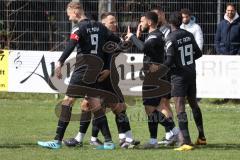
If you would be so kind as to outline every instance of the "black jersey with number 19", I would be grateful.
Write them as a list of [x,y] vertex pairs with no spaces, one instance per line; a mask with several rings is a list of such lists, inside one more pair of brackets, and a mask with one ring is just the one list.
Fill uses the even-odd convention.
[[196,73],[195,66],[195,60],[202,56],[202,53],[197,44],[193,36],[190,32],[181,29],[177,29],[179,30],[174,31],[168,35],[166,42],[166,56],[172,61],[164,63],[170,67],[171,67],[172,74],[191,73]]

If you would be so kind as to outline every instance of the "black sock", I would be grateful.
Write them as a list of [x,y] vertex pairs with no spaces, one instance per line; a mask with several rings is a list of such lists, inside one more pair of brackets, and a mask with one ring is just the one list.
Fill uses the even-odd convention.
[[188,128],[188,121],[186,112],[182,112],[177,115],[177,116],[180,130],[183,136],[183,144],[190,144],[191,142],[190,136]]
[[116,115],[115,117],[115,121],[117,125],[119,135],[121,133],[124,133],[131,130],[129,121],[128,117],[126,113],[126,111],[122,111],[122,112]]
[[80,119],[80,123],[79,132],[82,133],[86,133],[88,128],[91,121],[91,112],[88,112],[82,111]]
[[95,121],[92,121],[92,137],[98,137],[99,129],[96,125],[97,124],[93,123]]
[[148,126],[150,134],[150,138],[152,138],[156,139],[157,137],[158,126],[158,122],[156,114],[154,112],[149,115],[148,116]]
[[54,140],[62,141],[65,131],[68,125],[71,118],[71,115],[72,107],[64,105],[62,105],[61,108],[61,113],[59,119],[57,128],[56,132],[56,136],[55,136]]
[[172,127],[164,126],[165,130],[166,133],[171,131],[172,130],[170,128],[174,127],[173,128],[175,127],[175,122],[174,122],[172,117],[170,117],[168,118],[165,119],[170,123],[172,123],[170,126]]
[[201,110],[199,107],[196,107],[192,108],[192,111],[195,122],[196,125],[199,133],[199,138],[205,138],[203,124],[203,122]]
[[94,119],[93,121],[94,125],[98,127],[101,131],[105,139],[105,142],[109,142],[113,140],[112,139],[110,131],[107,120],[107,118],[104,111],[100,110],[99,110],[95,112],[94,113]]
[[169,130],[169,131],[173,129],[175,127],[175,123],[172,121],[171,121],[167,118],[166,117],[164,114],[156,110],[153,112],[155,114],[159,123],[167,129],[164,130]]

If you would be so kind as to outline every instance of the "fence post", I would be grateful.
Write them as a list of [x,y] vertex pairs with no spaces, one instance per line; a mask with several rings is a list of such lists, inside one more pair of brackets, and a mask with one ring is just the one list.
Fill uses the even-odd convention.
[[217,25],[221,20],[221,0],[218,0],[217,3]]

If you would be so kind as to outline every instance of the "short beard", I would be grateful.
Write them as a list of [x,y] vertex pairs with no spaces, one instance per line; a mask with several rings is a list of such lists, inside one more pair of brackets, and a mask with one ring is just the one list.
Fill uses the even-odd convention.
[[149,28],[145,27],[147,28],[143,28],[142,31],[144,32],[148,32]]

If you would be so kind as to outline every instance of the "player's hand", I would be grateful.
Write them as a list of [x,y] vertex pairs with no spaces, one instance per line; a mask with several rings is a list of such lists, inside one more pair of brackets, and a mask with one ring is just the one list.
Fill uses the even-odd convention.
[[125,41],[129,41],[131,37],[133,34],[132,32],[131,34],[130,26],[128,26],[127,35],[125,37]]
[[99,79],[98,77],[98,82],[101,82],[105,80],[110,74],[110,70],[106,70],[108,69],[104,70],[100,73]]
[[159,71],[159,65],[155,64],[150,64],[149,71],[152,72],[152,73],[157,71],[158,69]]
[[139,24],[137,28],[136,34],[137,38],[141,37],[142,30],[141,29],[141,24]]
[[59,61],[56,66],[55,72],[58,79],[62,79],[62,75],[61,71],[62,65]]

